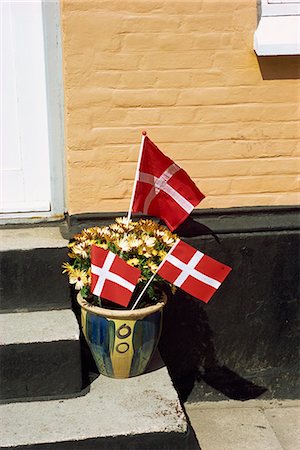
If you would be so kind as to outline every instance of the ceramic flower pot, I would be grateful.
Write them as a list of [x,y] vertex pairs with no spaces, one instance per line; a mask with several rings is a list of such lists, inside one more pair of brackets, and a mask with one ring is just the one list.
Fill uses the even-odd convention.
[[107,376],[115,378],[126,378],[136,376],[142,374],[145,370],[156,348],[161,332],[163,308],[166,301],[166,296],[163,292],[161,302],[151,306],[139,309],[131,310],[111,310],[91,305],[83,299],[79,292],[77,300],[81,308],[81,316],[82,330],[97,366],[100,373]]

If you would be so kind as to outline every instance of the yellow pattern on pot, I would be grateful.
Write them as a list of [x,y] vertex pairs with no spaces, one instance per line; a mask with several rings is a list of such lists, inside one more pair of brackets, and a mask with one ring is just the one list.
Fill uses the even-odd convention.
[[115,338],[114,345],[111,352],[111,359],[114,375],[117,378],[125,378],[129,377],[133,355],[133,346],[132,339],[134,327],[136,321],[130,321],[118,320],[114,319],[113,321],[115,325]]

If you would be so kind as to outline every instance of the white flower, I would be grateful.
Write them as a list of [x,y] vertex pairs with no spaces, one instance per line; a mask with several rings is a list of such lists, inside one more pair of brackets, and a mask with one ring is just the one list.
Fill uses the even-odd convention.
[[126,232],[131,231],[134,229],[135,225],[135,223],[130,220],[128,221],[127,217],[119,217],[115,219],[115,221],[122,229],[128,231]]
[[156,238],[154,237],[150,237],[152,236],[145,235],[144,237],[143,235],[143,240],[146,246],[148,247],[152,247],[154,246],[156,242]]
[[[127,225],[128,219],[127,221],[127,217],[119,217],[115,219],[115,222],[120,225],[123,226],[123,225]],[[128,222],[131,223],[131,221]]]
[[72,273],[69,273],[69,283],[71,284],[75,284],[75,289],[77,290],[81,290],[84,286],[88,284],[88,279],[87,274],[86,272],[79,269],[74,269]]
[[129,236],[128,241],[130,248],[137,248],[144,243],[143,242],[142,240],[138,238],[132,237]]
[[77,244],[72,247],[72,252],[76,255],[84,259],[87,259],[88,257],[88,253],[90,249],[91,245],[89,242],[85,241]]
[[174,238],[169,236],[166,232],[163,237],[162,236],[163,241],[166,245],[171,246],[174,244],[175,240]]
[[124,231],[124,230],[120,225],[116,224],[112,224],[111,226],[110,224],[110,229],[115,232],[118,233],[123,233]]
[[97,232],[98,236],[102,237],[106,237],[110,236],[111,232],[108,226],[105,226],[101,228],[99,227],[97,227]]
[[130,251],[130,247],[127,237],[126,239],[125,237],[121,239],[116,241],[117,246],[121,249],[122,252],[126,252]]

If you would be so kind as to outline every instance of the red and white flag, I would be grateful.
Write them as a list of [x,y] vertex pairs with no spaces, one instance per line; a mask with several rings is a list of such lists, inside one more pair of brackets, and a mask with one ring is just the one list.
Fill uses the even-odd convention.
[[187,292],[193,296],[207,303],[230,272],[231,268],[202,253],[186,243],[180,240],[178,240],[168,254],[161,264],[157,273],[162,277],[171,283]]
[[132,208],[133,212],[140,212],[163,219],[171,231],[175,230],[188,216],[194,208],[205,196],[200,191],[185,171],[181,168],[169,158],[163,154],[149,138],[145,136],[143,145],[141,158]]
[[111,251],[92,245],[91,252],[91,292],[95,295],[99,296],[118,304],[127,307],[131,298],[133,292],[140,276],[141,272],[140,270],[127,264],[125,261]]

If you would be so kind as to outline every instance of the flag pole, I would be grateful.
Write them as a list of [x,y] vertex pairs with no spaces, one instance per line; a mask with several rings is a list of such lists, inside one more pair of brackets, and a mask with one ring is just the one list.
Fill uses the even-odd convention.
[[129,222],[131,218],[133,205],[135,193],[136,189],[141,161],[143,151],[144,141],[147,134],[146,131],[143,131],[142,134],[141,142],[139,152],[138,160],[137,165],[134,182],[131,198],[129,209],[127,217],[127,227],[129,224]]
[[148,288],[150,284],[153,280],[155,276],[156,275],[159,268],[156,271],[150,278],[139,295],[131,309],[133,310],[137,305],[144,294]]
[[179,243],[180,239],[177,239],[174,244],[166,255],[160,263],[156,270],[150,278],[139,295],[131,309],[133,310],[137,305],[142,297],[145,293],[151,283],[159,270],[165,261],[165,260],[167,257],[176,246]]

